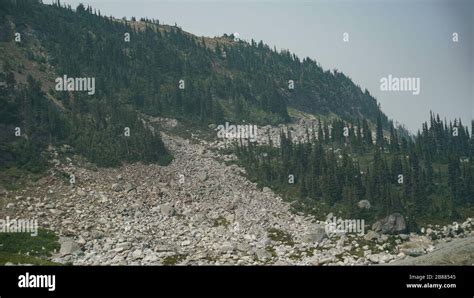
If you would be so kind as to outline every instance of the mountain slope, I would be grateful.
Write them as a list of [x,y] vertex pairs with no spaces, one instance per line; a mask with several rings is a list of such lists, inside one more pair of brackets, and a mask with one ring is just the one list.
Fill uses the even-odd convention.
[[[325,114],[333,113],[345,119],[366,118],[374,122],[380,111],[375,100],[368,92],[364,92],[342,73],[325,71],[314,61],[307,58],[302,60],[286,51],[276,52],[263,43],[236,41],[230,36],[213,39],[196,37],[176,27],[165,26],[151,21],[132,22],[103,17],[93,13],[92,9],[79,6],[76,11],[54,5],[44,5],[30,1],[3,1],[1,19],[2,41],[11,41],[17,31],[23,36],[20,46],[33,50],[34,39],[44,51],[43,55],[29,51],[28,57],[43,64],[53,66],[55,74],[59,76],[66,74],[70,77],[96,77],[97,91],[93,99],[106,98],[114,104],[130,104],[153,115],[175,116],[203,122],[220,121],[223,117],[233,120],[245,120],[265,124],[289,121],[287,107],[294,107],[307,112]],[[295,90],[288,89],[288,80],[295,81]],[[178,88],[179,79],[185,81],[184,91]],[[66,95],[54,94],[68,105]],[[126,42],[125,33],[130,33],[130,41]],[[80,94],[76,94],[80,99],[88,100]],[[383,122],[387,123],[387,117],[383,115]],[[48,81],[54,81],[54,77],[50,77]]]

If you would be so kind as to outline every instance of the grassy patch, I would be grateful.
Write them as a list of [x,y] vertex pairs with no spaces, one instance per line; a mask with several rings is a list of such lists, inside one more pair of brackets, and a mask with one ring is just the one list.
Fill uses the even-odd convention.
[[277,257],[277,254],[275,248],[272,246],[266,246],[265,250],[269,252],[272,256],[273,258]]
[[0,252],[0,265],[4,265],[9,262],[15,264],[28,264],[44,266],[49,265],[61,265],[61,264],[49,261],[48,260],[36,257],[19,254]]
[[227,219],[222,216],[218,216],[220,217],[214,219],[213,226],[214,227],[222,226],[227,227],[230,225],[229,221],[227,221]]
[[183,260],[188,256],[184,254],[175,254],[177,255],[168,256],[163,259],[163,265],[175,265],[182,261]]
[[169,127],[156,123],[160,131],[187,139],[194,144],[200,143],[194,138],[198,138],[206,141],[211,141],[215,140],[216,133],[205,125],[191,121],[187,119],[179,118],[175,119],[179,121],[175,127]]
[[3,265],[8,262],[16,264],[54,265],[55,263],[48,261],[47,258],[50,257],[53,252],[59,250],[60,246],[58,242],[58,237],[53,232],[39,228],[38,235],[34,237],[27,233],[0,233],[0,265]]
[[186,218],[186,216],[180,213],[176,213],[174,214],[175,218],[176,218],[180,220],[182,220]]
[[291,235],[287,232],[275,228],[271,228],[267,230],[268,234],[268,237],[273,241],[280,242],[286,245],[293,246],[295,244]]
[[44,175],[41,173],[34,173],[15,167],[6,168],[0,169],[0,186],[2,186],[9,191],[13,191],[21,189],[29,182],[32,181],[34,182],[40,179]]
[[301,251],[297,251],[293,254],[289,256],[289,258],[295,261],[300,261],[304,258],[302,257],[310,257],[314,256],[314,250],[315,252],[316,248],[308,248],[308,249]]
[[212,264],[218,261],[219,259],[218,257],[210,255],[207,255],[207,256],[203,258],[205,260]]

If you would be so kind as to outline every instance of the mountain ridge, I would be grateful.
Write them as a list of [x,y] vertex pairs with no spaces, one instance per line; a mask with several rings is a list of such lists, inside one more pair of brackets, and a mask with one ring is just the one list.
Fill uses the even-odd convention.
[[[59,30],[37,27],[45,20],[32,21],[39,12],[31,12],[31,6],[58,17],[59,26],[63,19],[71,18],[77,27],[86,26],[76,39],[79,47],[74,49],[78,54],[70,53],[69,58],[75,56],[93,60],[85,54],[91,54],[90,50],[86,49],[84,43],[100,43],[99,48],[112,46],[101,43],[102,32],[93,31],[99,26],[113,28],[113,34],[131,33],[131,43],[117,44],[119,38],[107,40],[125,53],[116,52],[112,54],[122,56],[117,59],[135,58],[133,43],[149,44],[150,40],[141,40],[135,36],[139,31],[153,39],[163,38],[163,42],[177,45],[176,50],[169,57],[176,56],[175,66],[167,69],[178,69],[179,76],[164,69],[166,75],[173,78],[175,88],[178,80],[188,75],[191,80],[215,80],[211,73],[223,70],[223,82],[209,82],[212,97],[228,106],[233,105],[226,117],[241,121],[244,117],[248,121],[261,119],[251,115],[238,115],[239,104],[245,106],[241,108],[261,110],[264,114],[276,114],[270,121],[285,122],[289,120],[285,106],[297,108],[305,112],[324,114],[333,112],[344,118],[366,117],[374,123],[380,111],[375,99],[366,91],[362,92],[348,77],[337,71],[325,71],[313,60],[306,58],[301,61],[297,56],[286,51],[277,52],[263,43],[235,41],[232,35],[212,38],[195,36],[178,27],[153,23],[148,20],[138,21],[126,21],[93,14],[91,8],[78,7],[75,11],[55,5],[39,5],[32,1],[25,1],[22,8],[25,12],[25,20],[20,19],[36,36],[50,57],[43,57],[47,63],[55,65],[57,74],[67,73],[74,76],[79,68],[82,75],[98,70],[98,65],[92,65],[95,61],[84,61],[87,67],[63,65],[63,58],[47,45],[52,39],[54,47],[61,47],[64,52],[70,43],[62,45]],[[13,37],[10,20],[20,17],[6,14],[2,17],[6,29],[2,34],[4,40]],[[342,90],[328,92],[339,88],[327,88],[330,84],[336,84],[351,95],[343,99]],[[236,90],[227,94],[219,94],[223,84]],[[294,80],[296,87],[292,92],[287,88],[288,80]],[[197,60],[203,60],[202,71],[196,71]],[[350,113],[343,110],[335,110],[342,103]],[[279,76],[275,81],[269,67]],[[382,112],[382,120],[386,124],[388,119]],[[17,29],[20,33],[29,33],[23,31],[20,24]],[[63,32],[73,35],[72,28]],[[161,111],[167,116],[171,111]],[[87,20],[92,24],[80,24]],[[110,61],[101,61],[102,63],[113,63]],[[91,20],[98,21],[95,26]],[[371,110],[365,113],[363,108]],[[222,58],[222,52],[227,56]],[[241,79],[247,76],[251,79]],[[206,88],[198,85],[199,89]],[[24,42],[28,42],[24,35]],[[246,65],[242,69],[239,65]],[[226,82],[229,78],[232,82]],[[162,82],[157,84],[163,86]]]

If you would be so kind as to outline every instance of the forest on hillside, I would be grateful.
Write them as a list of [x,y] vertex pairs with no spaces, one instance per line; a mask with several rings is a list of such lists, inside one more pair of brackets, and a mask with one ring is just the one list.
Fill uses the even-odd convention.
[[[312,58],[301,59],[287,51],[278,51],[261,42],[236,41],[228,35],[208,41],[183,31],[180,27],[161,25],[158,20],[116,20],[81,4],[75,8],[57,3],[47,6],[38,1],[19,0],[13,1],[7,0],[0,3],[0,43],[10,50],[2,51],[0,76],[5,83],[0,86],[2,93],[0,111],[3,131],[11,131],[16,127],[23,127],[23,134],[29,137],[27,141],[15,139],[10,135],[2,135],[2,166],[21,159],[20,166],[33,162],[47,143],[70,143],[78,153],[103,166],[117,165],[124,161],[140,160],[165,162],[171,158],[162,145],[157,133],[153,138],[140,123],[140,114],[177,118],[192,124],[205,127],[208,123],[222,123],[226,120],[237,122],[245,121],[261,125],[291,122],[288,112],[289,107],[312,113],[337,116],[348,121],[367,119],[373,123],[380,114],[384,127],[389,128],[389,120],[380,110],[376,101],[367,90],[363,91],[346,76],[338,71],[324,71]],[[63,92],[55,90],[51,84],[55,78],[64,76],[94,78],[97,91],[92,96],[81,92]],[[24,66],[31,63],[37,64],[40,73],[24,82],[17,80],[28,71]],[[121,138],[125,126],[131,129],[133,140]],[[16,32],[22,35],[21,42],[14,42]],[[289,80],[294,81],[295,89],[288,89]],[[60,106],[53,104],[48,96],[57,100]],[[150,149],[156,145],[158,154]]]
[[[271,187],[296,202],[296,209],[324,216],[327,212],[335,210],[342,211],[347,218],[365,218],[370,221],[396,212],[405,215],[410,230],[416,230],[417,223],[434,219],[455,220],[465,217],[464,211],[470,212],[474,204],[474,139],[460,119],[448,123],[441,120],[438,115],[431,114],[429,123],[423,123],[422,128],[413,139],[398,135],[396,130],[392,127],[389,138],[384,138],[381,120],[377,121],[375,141],[372,137],[372,132],[365,120],[356,127],[339,120],[328,123],[319,123],[317,129],[312,129],[313,133],[307,132],[306,142],[293,143],[290,130],[281,132],[279,146],[275,147],[271,144],[264,146],[247,142],[236,145],[235,151],[252,179],[262,185]],[[359,202],[366,199],[370,207],[360,208]]]
[[[7,0],[0,3],[0,170],[19,169],[39,173],[48,166],[42,154],[49,145],[70,145],[73,151],[99,166],[117,166],[125,162],[138,162],[168,164],[173,158],[163,143],[159,131],[147,126],[144,115],[176,118],[190,127],[207,129],[209,124],[236,123],[251,123],[262,126],[291,123],[290,108],[326,119],[318,125],[316,134],[307,133],[307,142],[293,144],[290,131],[282,131],[279,146],[258,146],[251,143],[236,146],[236,153],[252,179],[296,199],[298,208],[310,212],[338,207],[348,215],[375,218],[395,212],[403,213],[414,228],[418,219],[429,218],[457,219],[473,205],[473,136],[459,118],[450,123],[433,114],[417,135],[409,137],[405,130],[395,126],[380,109],[376,99],[341,72],[324,70],[311,58],[301,59],[287,50],[278,51],[262,42],[236,40],[233,35],[211,38],[198,37],[184,31],[180,27],[161,24],[158,20],[114,19],[82,4],[74,8],[59,3],[44,5],[39,1]],[[63,92],[54,89],[54,79],[63,76],[95,78],[96,92],[92,95],[82,92]],[[367,211],[356,207],[360,200],[368,200],[372,207]],[[15,33],[21,34],[21,42],[15,41]],[[288,175],[294,175],[294,183],[288,183]]]

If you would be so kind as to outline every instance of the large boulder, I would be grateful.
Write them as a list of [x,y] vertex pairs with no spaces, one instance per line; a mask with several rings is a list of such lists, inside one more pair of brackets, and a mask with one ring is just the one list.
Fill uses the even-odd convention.
[[77,192],[77,195],[81,197],[85,197],[87,194],[82,188],[78,188],[76,194]]
[[271,259],[272,257],[271,253],[266,250],[262,248],[261,249],[257,249],[255,252],[255,254],[260,261],[265,261]]
[[73,239],[69,238],[62,238],[60,241],[61,245],[60,250],[59,252],[60,256],[64,256],[73,254],[77,254],[81,252],[81,249],[79,245]]
[[117,183],[113,183],[111,187],[111,191],[112,190],[116,192],[119,192],[123,190],[123,188],[121,184]]
[[358,202],[357,205],[359,209],[370,209],[371,207],[371,205],[369,201],[367,200],[362,200]]
[[175,213],[175,208],[172,206],[167,204],[163,204],[159,206],[160,208],[161,213],[165,216],[173,216]]
[[364,237],[364,239],[370,241],[380,238],[380,234],[379,234],[376,232],[372,231],[368,231]]
[[395,234],[402,233],[407,230],[406,229],[406,225],[404,217],[399,213],[394,213],[376,222],[372,225],[372,230],[383,234]]
[[432,251],[434,247],[432,242],[427,236],[413,235],[414,236],[410,237],[410,241],[403,243],[397,247],[399,251],[409,256],[416,257],[428,252]]
[[307,243],[320,243],[323,239],[327,237],[326,231],[324,227],[317,225],[313,227],[312,227],[309,232],[302,237],[302,242]]

